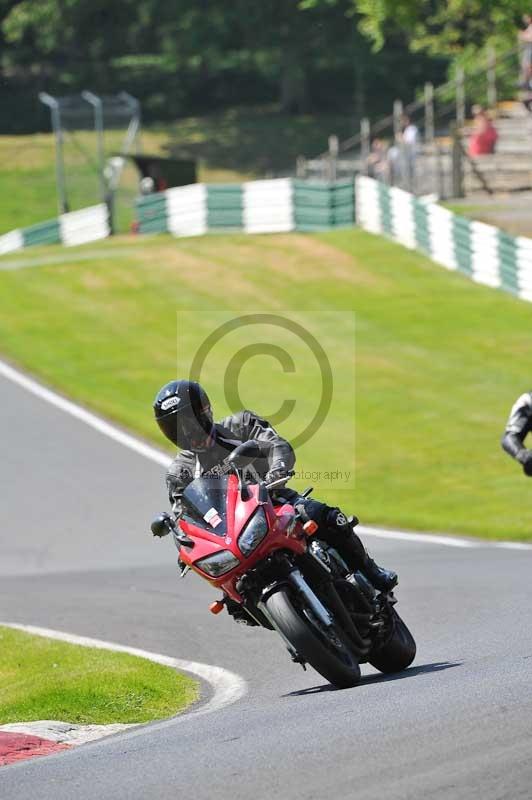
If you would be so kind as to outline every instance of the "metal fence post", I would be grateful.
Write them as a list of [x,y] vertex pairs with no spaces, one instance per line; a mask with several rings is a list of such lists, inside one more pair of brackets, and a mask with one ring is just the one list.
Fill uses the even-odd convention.
[[67,213],[69,211],[66,190],[63,153],[63,141],[60,118],[60,108],[57,99],[42,91],[38,96],[40,101],[51,109],[51,118],[55,141],[56,159],[56,181],[58,197],[58,204],[59,214]]
[[122,146],[118,164],[112,172],[108,182],[107,204],[108,204],[112,230],[114,230],[114,224],[116,203],[115,200],[123,169],[126,162],[125,156],[127,156],[133,147],[136,154],[142,153],[142,147],[139,134],[141,123],[141,106],[139,100],[126,92],[122,91],[116,96],[126,107],[131,116]]
[[463,67],[458,66],[456,70],[455,86],[456,98],[456,123],[461,129],[465,122],[465,76]]
[[436,193],[439,201],[446,198],[445,185],[445,179],[442,155],[440,144],[436,144],[435,150],[436,172]]
[[304,179],[306,176],[306,161],[305,156],[299,155],[296,160],[296,177],[299,179]]
[[360,124],[361,148],[361,170],[363,174],[368,175],[369,159],[371,147],[370,137],[371,135],[370,122],[368,118],[363,117]]
[[464,189],[464,177],[463,150],[461,138],[461,130],[456,124],[452,130],[452,196],[455,198],[461,198],[465,196]]
[[103,202],[107,202],[107,189],[105,177],[104,133],[103,130],[103,107],[102,100],[90,91],[83,91],[81,94],[82,98],[94,108],[94,124],[97,141],[97,147],[99,170],[99,174],[101,193]]
[[134,142],[135,145],[135,151],[137,154],[142,152],[142,148],[139,136],[141,121],[141,106],[139,100],[126,92],[122,91],[118,95],[129,107],[132,113],[125,140],[122,150],[123,155],[128,154]]
[[489,108],[495,109],[497,102],[497,81],[496,68],[497,64],[496,57],[496,53],[494,47],[490,46],[487,52],[487,99]]
[[403,105],[402,100],[398,99],[394,101],[393,110],[393,119],[394,137],[401,133],[403,112]]
[[402,185],[407,172],[406,154],[404,142],[402,137],[403,123],[403,102],[398,98],[393,105],[393,113],[394,149],[398,149],[398,156],[392,161],[389,173],[389,182],[391,186]]
[[432,83],[426,82],[424,88],[425,130],[425,142],[428,144],[432,144],[434,140],[434,87]]
[[332,182],[336,181],[337,175],[337,162],[339,151],[339,141],[338,136],[334,135],[330,135],[328,140],[329,162],[329,180]]

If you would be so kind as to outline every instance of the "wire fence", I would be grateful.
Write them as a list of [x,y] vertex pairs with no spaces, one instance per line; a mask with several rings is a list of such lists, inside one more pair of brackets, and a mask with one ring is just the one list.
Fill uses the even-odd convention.
[[125,93],[109,96],[98,96],[89,91],[85,91],[80,94],[56,97],[43,93],[38,97],[50,109],[56,148],[56,179],[58,198],[58,212],[62,214],[102,202],[106,203],[110,209],[113,229],[125,231],[134,218],[134,206],[139,187],[135,169],[128,164],[127,155],[140,151],[140,106],[136,99]]

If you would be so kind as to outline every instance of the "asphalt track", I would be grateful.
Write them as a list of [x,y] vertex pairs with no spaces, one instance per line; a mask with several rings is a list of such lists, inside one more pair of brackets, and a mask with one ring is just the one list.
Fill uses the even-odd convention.
[[0,487],[0,619],[58,629],[228,668],[246,678],[250,692],[240,701],[211,715],[182,717],[148,726],[61,754],[0,769],[0,800],[168,799],[330,798],[445,798],[530,799],[532,795],[532,630],[531,593],[532,551],[503,550],[487,545],[460,549],[439,544],[378,538],[369,540],[374,555],[400,572],[399,608],[418,640],[416,665],[401,675],[384,677],[365,667],[363,684],[349,691],[332,691],[317,673],[292,665],[276,635],[235,625],[224,614],[214,618],[206,609],[213,596],[209,587],[193,576],[177,579],[173,546],[168,540],[153,541],[146,531],[153,513],[166,507],[161,468],[0,377]]

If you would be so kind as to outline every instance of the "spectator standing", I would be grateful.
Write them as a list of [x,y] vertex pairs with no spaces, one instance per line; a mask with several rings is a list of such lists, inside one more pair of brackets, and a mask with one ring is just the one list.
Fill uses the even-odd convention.
[[402,183],[403,173],[403,161],[402,154],[403,146],[402,133],[398,131],[395,135],[394,141],[389,148],[387,152],[387,167],[388,181],[390,185],[395,186]]
[[532,68],[531,66],[530,76],[526,83],[527,84],[521,84],[521,89],[520,98],[524,106],[529,113],[532,113]]
[[419,131],[417,127],[406,114],[402,121],[402,140],[401,138],[403,161],[404,166],[403,170],[407,185],[406,188],[410,191],[415,190],[415,175],[419,136]]
[[384,181],[388,181],[388,164],[387,153],[388,149],[385,141],[379,138],[375,138],[372,142],[371,149],[367,162],[367,174],[371,177]]
[[529,81],[532,77],[532,15],[523,15],[523,23],[525,28],[518,33],[518,37],[521,47],[521,63],[520,88],[528,88]]

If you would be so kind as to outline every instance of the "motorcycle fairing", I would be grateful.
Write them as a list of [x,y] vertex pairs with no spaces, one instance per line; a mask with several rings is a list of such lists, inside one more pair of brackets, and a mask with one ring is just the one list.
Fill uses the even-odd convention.
[[[306,542],[291,536],[290,527],[294,519],[294,509],[288,504],[274,508],[270,499],[260,500],[260,486],[256,484],[246,485],[247,493],[242,500],[239,481],[236,475],[232,474],[221,478],[198,478],[189,485],[183,494],[185,513],[179,523],[183,531],[194,540],[194,548],[181,547],[180,559],[216,587],[221,589],[239,603],[242,599],[235,587],[239,577],[274,550],[288,549],[300,554],[306,550]],[[245,526],[259,506],[263,507],[268,525],[268,533],[255,550],[246,558],[238,547],[238,539]],[[197,566],[198,561],[222,550],[228,550],[239,559],[239,563],[229,572],[217,578],[208,575]],[[212,527],[203,518],[213,506],[223,521],[224,536],[219,533],[220,524]],[[202,483],[195,488],[193,483],[215,480],[219,483]],[[189,503],[192,503],[193,514],[188,514]],[[225,499],[222,503],[220,497],[225,490]]]

